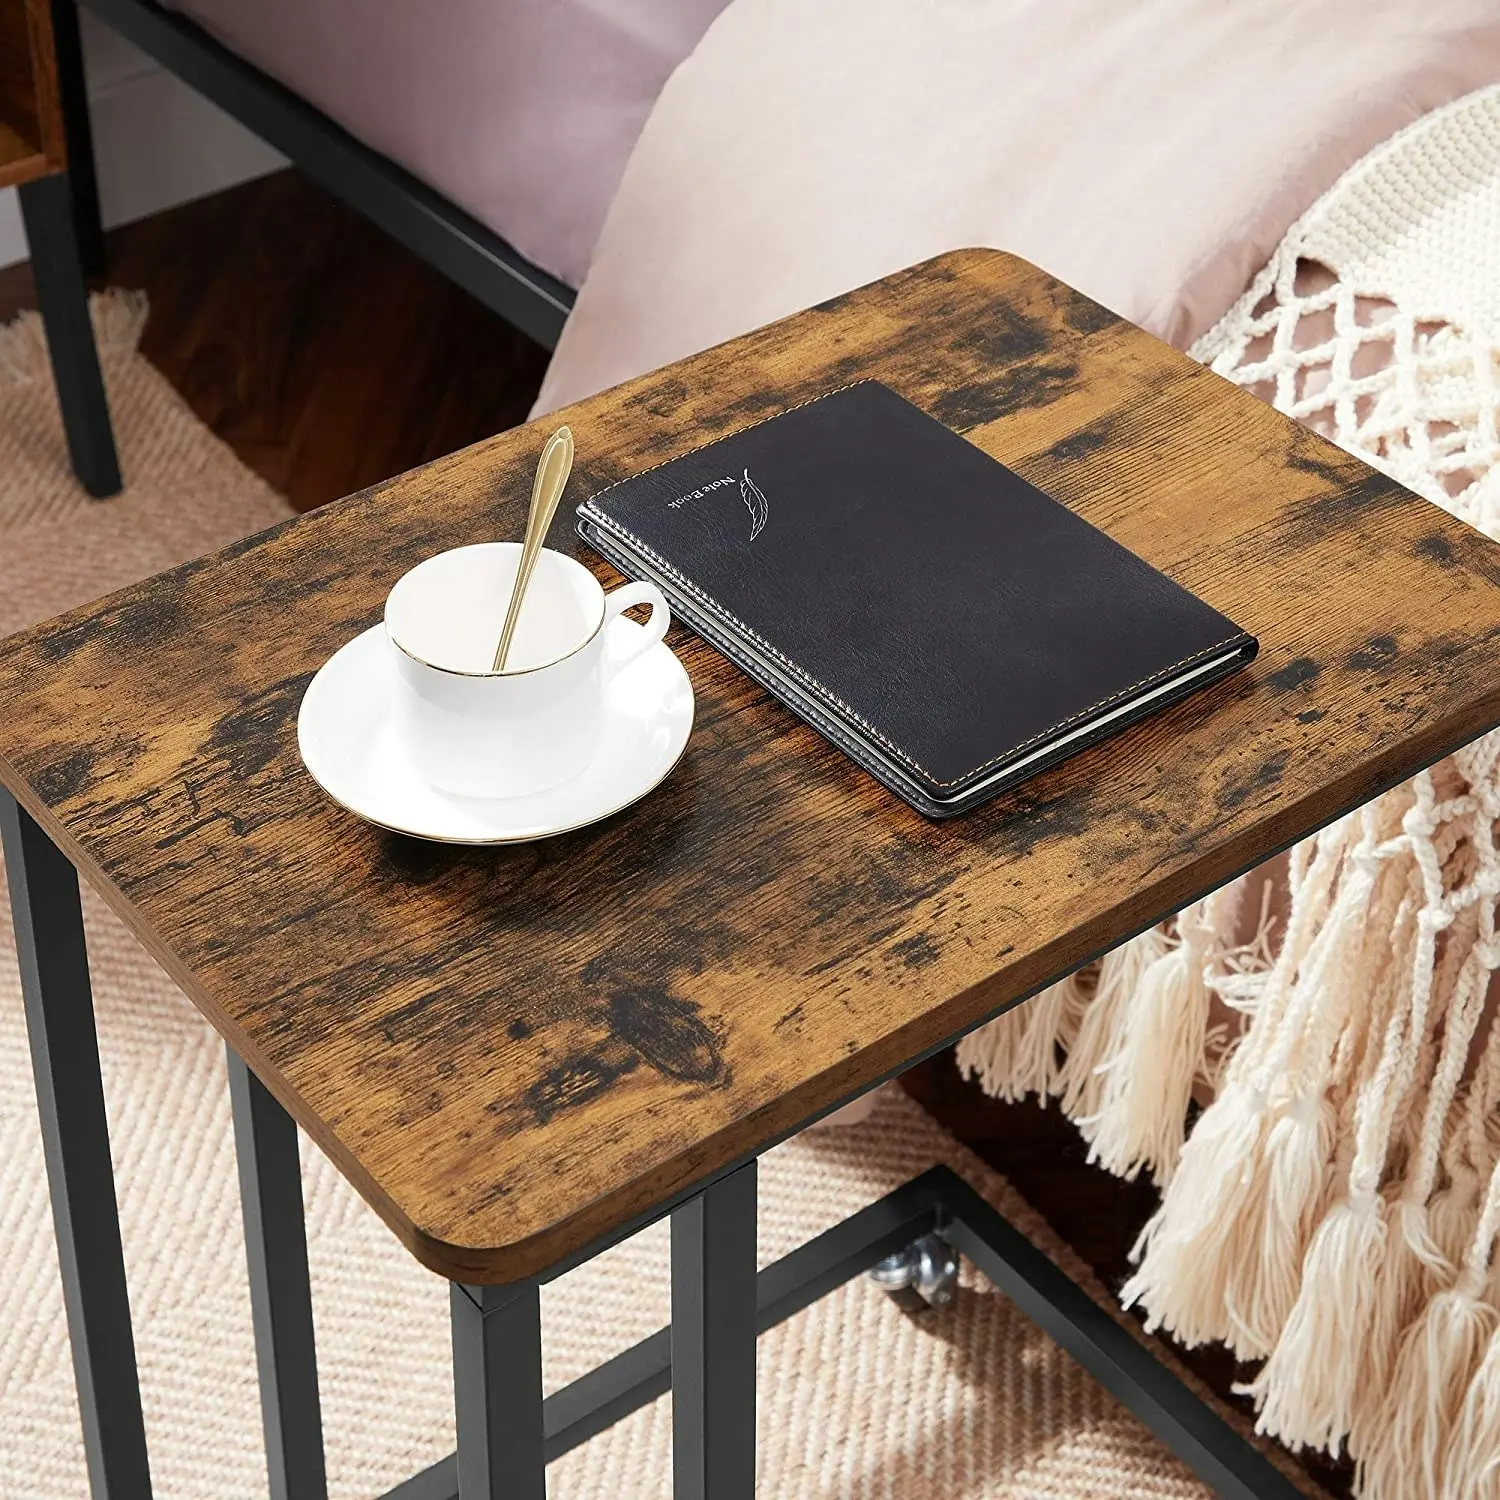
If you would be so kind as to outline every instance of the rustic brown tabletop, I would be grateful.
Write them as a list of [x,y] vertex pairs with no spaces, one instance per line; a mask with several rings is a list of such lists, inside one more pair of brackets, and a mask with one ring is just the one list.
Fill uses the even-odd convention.
[[[884,381],[1059,498],[1261,638],[1254,668],[958,821],[934,826],[904,807],[693,636],[673,633],[699,700],[687,757],[661,790],[602,826],[523,848],[463,851],[386,836],[332,805],[300,766],[295,713],[310,675],[340,644],[378,619],[386,590],[415,560],[445,547],[519,533],[544,425],[512,431],[15,638],[0,647],[0,776],[422,1261],[449,1277],[498,1282],[535,1272],[815,1116],[1500,720],[1500,549],[1236,388],[1017,259],[978,251],[952,254],[579,405],[563,414],[578,438],[577,497],[859,374]],[[614,582],[562,514],[551,537]]]
[[[1500,721],[1500,548],[1026,262],[977,249],[946,255],[582,403],[563,414],[579,444],[574,499],[856,377],[875,376],[1100,526],[1261,638],[1254,667],[952,823],[926,823],[689,633],[673,630],[698,698],[698,719],[685,759],[656,793],[597,827],[526,847],[472,850],[422,844],[367,827],[329,801],[302,770],[294,738],[297,707],[311,675],[334,650],[379,618],[386,590],[415,561],[444,547],[521,533],[532,470],[549,423],[519,428],[0,644],[0,780],[123,917],[268,1087],[424,1263],[460,1283],[502,1284],[546,1272],[763,1150],[773,1142]],[[617,581],[577,540],[565,510],[551,540]]]

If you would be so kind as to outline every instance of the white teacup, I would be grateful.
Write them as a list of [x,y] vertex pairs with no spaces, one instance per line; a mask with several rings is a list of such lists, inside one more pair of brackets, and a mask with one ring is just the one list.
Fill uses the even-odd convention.
[[[520,543],[498,542],[465,546],[428,558],[401,577],[388,595],[384,616],[396,672],[396,727],[419,774],[440,790],[475,797],[522,796],[552,788],[578,775],[588,766],[602,739],[606,686],[609,678],[664,637],[669,624],[668,606],[658,588],[648,583],[631,583],[607,595],[585,566],[560,553],[544,549],[537,559],[504,672],[491,670],[521,552]],[[610,630],[609,624],[627,608],[649,603],[651,615],[643,631]]]

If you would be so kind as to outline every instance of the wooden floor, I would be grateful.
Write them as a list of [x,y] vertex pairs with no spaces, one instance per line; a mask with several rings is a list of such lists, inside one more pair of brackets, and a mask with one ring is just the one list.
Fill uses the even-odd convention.
[[[312,508],[524,420],[546,365],[546,353],[293,172],[282,172],[109,233],[110,284],[146,290],[152,307],[142,349],[208,425],[301,510]],[[1110,1285],[1118,1285],[1127,1272],[1129,1248],[1155,1204],[1149,1183],[1125,1184],[1088,1165],[1080,1136],[1054,1109],[998,1104],[961,1079],[946,1054],[906,1075],[906,1086],[939,1120],[1009,1178]],[[1221,1395],[1247,1373],[1220,1349],[1192,1353],[1189,1360]],[[25,266],[0,270],[0,320],[34,303]],[[1347,1466],[1307,1465],[1337,1494],[1348,1494]]]

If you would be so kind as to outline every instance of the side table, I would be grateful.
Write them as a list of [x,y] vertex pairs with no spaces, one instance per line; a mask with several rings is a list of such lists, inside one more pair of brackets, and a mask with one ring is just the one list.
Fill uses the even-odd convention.
[[[479,537],[518,534],[542,430],[522,427],[0,643],[0,756],[5,842],[94,1494],[145,1497],[149,1487],[74,868],[97,887],[224,1036],[229,1048],[272,1493],[314,1500],[325,1492],[294,1121],[305,1128],[420,1261],[451,1281],[458,1453],[394,1490],[401,1500],[542,1500],[545,1462],[671,1385],[678,1500],[748,1500],[754,1485],[755,1333],[924,1233],[941,1231],[1221,1493],[1289,1497],[1293,1486],[952,1175],[934,1171],[756,1275],[754,1160],[774,1143],[1500,722],[1500,547],[1023,261],[993,251],[957,251],[569,408],[585,493],[853,378],[879,377],[1260,635],[1256,665],[957,821],[932,825],[899,803],[688,633],[673,634],[698,693],[699,723],[683,763],[655,795],[601,825],[541,844],[485,850],[422,845],[363,826],[325,799],[299,765],[294,716],[310,675],[339,645],[378,619],[389,584],[420,556]],[[664,1214],[672,1214],[672,1325],[544,1402],[537,1286]],[[559,520],[552,539],[614,581]]]
[[99,223],[75,0],[0,0],[0,186],[17,188],[70,458],[78,479],[90,494],[101,499],[121,490],[121,478],[89,314],[84,275],[103,270],[103,241]]

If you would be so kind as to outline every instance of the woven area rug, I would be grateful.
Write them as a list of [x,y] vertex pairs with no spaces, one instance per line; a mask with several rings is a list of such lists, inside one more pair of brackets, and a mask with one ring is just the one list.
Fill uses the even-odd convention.
[[[912,1319],[864,1281],[850,1284],[759,1341],[760,1493],[781,1500],[869,1497],[944,1500],[1207,1496],[1195,1480],[1046,1338],[968,1272],[953,1307]],[[266,1494],[223,1052],[214,1033],[123,927],[84,891],[126,1251],[157,1494],[187,1500],[241,1500]],[[286,505],[214,438],[134,349],[145,307],[115,293],[95,307],[129,490],[102,506],[84,499],[69,476],[35,320],[0,331],[0,634],[284,517]],[[332,1495],[373,1496],[452,1448],[446,1289],[411,1260],[330,1166],[304,1142],[304,1176]],[[0,920],[0,1297],[0,1486],[9,1500],[62,1500],[87,1494],[10,926]],[[867,1122],[812,1132],[773,1151],[762,1164],[760,1254],[772,1258],[937,1161],[952,1165],[1081,1281],[1086,1273],[1019,1197],[900,1093],[888,1090]],[[547,1385],[553,1389],[661,1324],[670,1312],[666,1225],[655,1226],[544,1292]],[[670,1495],[669,1398],[664,1398],[554,1465],[549,1493],[564,1500],[647,1500]]]

